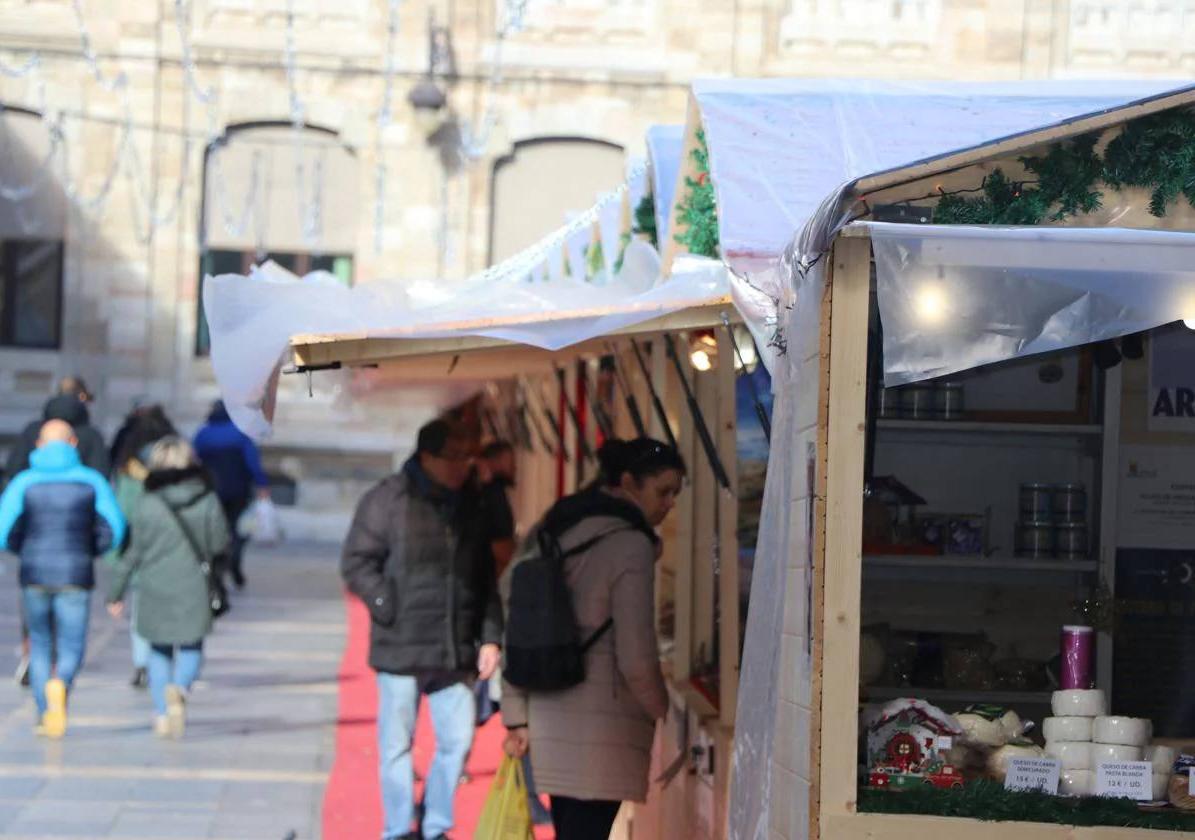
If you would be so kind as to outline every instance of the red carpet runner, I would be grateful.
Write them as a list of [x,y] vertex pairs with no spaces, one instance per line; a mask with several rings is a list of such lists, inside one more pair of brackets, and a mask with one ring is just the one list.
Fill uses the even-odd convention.
[[[382,828],[381,803],[377,771],[376,725],[377,695],[374,675],[367,665],[369,625],[368,613],[358,599],[346,595],[347,641],[339,673],[339,704],[334,762],[324,797],[322,817],[324,840],[379,840]],[[496,716],[477,732],[468,767],[471,782],[458,788],[455,805],[457,826],[449,835],[455,840],[472,838],[483,803],[501,757],[502,727]],[[422,777],[426,772],[434,753],[434,735],[426,709],[420,709],[413,754],[417,774]],[[536,840],[551,840],[553,833],[549,827],[536,827]]]

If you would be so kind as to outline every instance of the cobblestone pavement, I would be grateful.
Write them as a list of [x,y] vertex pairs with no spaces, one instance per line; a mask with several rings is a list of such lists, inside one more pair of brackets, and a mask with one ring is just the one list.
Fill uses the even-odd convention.
[[16,665],[19,637],[15,557],[0,555],[0,633],[0,836],[30,838],[249,838],[253,840],[308,840],[319,836],[321,798],[332,760],[337,706],[337,675],[344,639],[344,613],[335,546],[290,546],[252,550],[246,559],[247,589],[233,595],[233,606],[207,641],[205,670],[192,695],[186,737],[178,742],[156,740],[150,729],[151,709],[148,693],[130,688],[131,665],[127,623],[111,619],[102,608],[103,581],[95,592],[87,661],[72,696],[69,732],[61,742],[49,742],[33,735],[33,699],[10,678]]

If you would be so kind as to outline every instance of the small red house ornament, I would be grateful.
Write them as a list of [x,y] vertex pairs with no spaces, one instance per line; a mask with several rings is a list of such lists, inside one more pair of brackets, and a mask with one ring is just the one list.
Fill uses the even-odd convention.
[[921,700],[906,698],[892,701],[865,719],[868,763],[868,786],[879,788],[904,789],[913,786],[931,785],[944,788],[958,788],[963,786],[963,776],[946,758],[955,738],[964,732],[952,716]]

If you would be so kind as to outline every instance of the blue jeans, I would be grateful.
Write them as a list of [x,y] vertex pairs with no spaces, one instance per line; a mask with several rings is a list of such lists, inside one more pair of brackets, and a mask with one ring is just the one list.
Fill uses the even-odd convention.
[[187,692],[199,675],[203,659],[202,648],[202,640],[189,644],[176,646],[155,644],[151,646],[147,672],[150,693],[157,715],[167,714],[166,687],[172,684]]
[[136,617],[138,610],[138,599],[135,590],[127,598],[130,607],[129,614],[129,628],[131,644],[132,660],[134,668],[141,669],[147,669],[150,655],[150,643],[136,632]]
[[22,601],[30,639],[30,682],[39,715],[46,711],[45,687],[55,667],[54,658],[56,654],[56,675],[70,688],[84,660],[90,613],[90,590],[75,587],[55,588],[30,586],[22,588]]
[[[419,701],[416,677],[378,672],[377,679],[379,692],[378,727],[381,784],[384,814],[383,840],[393,840],[410,832],[414,811],[414,785],[411,752]],[[426,779],[422,833],[429,839],[447,831],[453,826],[453,798],[473,737],[476,707],[472,691],[463,683],[457,683],[427,695],[436,741],[435,755]]]

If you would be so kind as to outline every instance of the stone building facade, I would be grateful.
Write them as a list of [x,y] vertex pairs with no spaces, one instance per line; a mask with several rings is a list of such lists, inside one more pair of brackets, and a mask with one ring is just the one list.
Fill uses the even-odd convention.
[[[820,76],[977,79],[1069,77],[1188,76],[1195,61],[1195,2],[1185,0],[526,0],[0,0],[0,238],[3,242],[0,306],[0,436],[10,435],[37,412],[58,376],[79,372],[96,390],[95,419],[110,434],[136,398],[163,402],[184,431],[194,430],[218,392],[207,358],[199,303],[202,273],[242,270],[265,253],[297,271],[324,268],[350,284],[395,277],[446,285],[529,243],[619,179],[624,153],[638,153],[649,124],[683,121],[689,81],[698,76]],[[284,376],[276,433],[265,449],[270,468],[298,481],[297,507],[287,519],[292,535],[338,537],[362,487],[390,468],[422,419],[467,391],[397,384],[369,374],[318,373],[312,382]],[[414,109],[406,98],[432,67],[448,103],[438,112]],[[524,26],[499,39],[502,22],[522,11]]]

